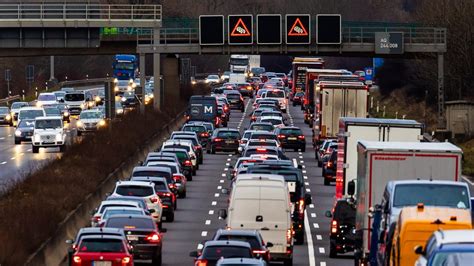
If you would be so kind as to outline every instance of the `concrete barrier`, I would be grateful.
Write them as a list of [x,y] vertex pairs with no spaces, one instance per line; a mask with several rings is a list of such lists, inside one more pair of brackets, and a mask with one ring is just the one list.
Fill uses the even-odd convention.
[[184,123],[184,118],[181,113],[172,121],[163,127],[161,131],[156,134],[141,146],[137,148],[135,155],[130,157],[127,161],[123,162],[115,171],[108,175],[106,179],[98,186],[96,191],[88,195],[80,205],[74,210],[70,212],[67,216],[58,226],[56,233],[44,242],[27,260],[25,265],[59,265],[64,261],[67,254],[68,245],[64,242],[68,239],[73,239],[80,228],[85,227],[90,225],[91,211],[95,209],[104,198],[106,193],[112,191],[117,180],[121,180],[129,177],[133,169],[139,161],[143,161],[146,157],[148,153],[155,150],[162,145],[163,141],[168,137],[170,133],[178,128]]

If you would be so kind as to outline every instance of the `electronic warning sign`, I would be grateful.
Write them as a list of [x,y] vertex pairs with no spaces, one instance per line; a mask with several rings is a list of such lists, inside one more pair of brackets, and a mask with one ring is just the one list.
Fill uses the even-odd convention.
[[228,15],[228,43],[231,45],[238,45],[253,44],[253,15]]
[[286,44],[310,44],[311,40],[311,23],[309,14],[286,14]]
[[316,17],[316,38],[317,44],[328,45],[332,45],[341,44],[342,40],[341,33],[341,14],[318,14]]
[[199,18],[199,41],[200,45],[224,45],[224,16],[220,15],[201,15]]
[[282,43],[282,23],[280,14],[258,14],[257,17],[257,44],[267,45],[276,44],[278,45]]

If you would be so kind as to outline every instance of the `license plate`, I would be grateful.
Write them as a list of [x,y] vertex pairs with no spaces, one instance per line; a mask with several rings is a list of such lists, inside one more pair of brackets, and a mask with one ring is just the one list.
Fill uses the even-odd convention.
[[296,190],[296,182],[287,182],[289,192],[292,193],[294,193]]
[[232,141],[226,141],[226,143],[231,144],[235,142],[231,140]]
[[127,235],[127,240],[132,241],[138,241],[138,236],[131,235]]
[[112,262],[110,261],[93,261],[92,265],[95,266],[111,266],[112,264]]
[[288,137],[288,140],[296,140],[298,138],[294,137]]

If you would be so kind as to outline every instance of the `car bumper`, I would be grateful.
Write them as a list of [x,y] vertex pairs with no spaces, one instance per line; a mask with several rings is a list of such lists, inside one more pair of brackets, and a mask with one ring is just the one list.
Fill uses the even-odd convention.
[[293,257],[293,247],[291,246],[292,247],[288,247],[286,252],[285,253],[277,252],[270,252],[270,256],[272,261],[279,261],[283,260],[290,259]]
[[32,142],[33,146],[44,147],[56,147],[64,145],[66,143],[63,141],[45,142],[34,142],[34,141]]
[[213,144],[214,149],[217,151],[238,151],[239,145],[240,144]]
[[336,180],[336,171],[335,169],[327,168],[325,169],[324,170],[324,178],[329,179]]
[[305,141],[283,141],[279,143],[281,143],[281,147],[284,148],[298,148],[305,147],[306,143]]
[[157,245],[145,244],[135,244],[133,245],[134,251],[134,259],[143,259],[145,260],[152,259],[156,256],[161,253],[161,246]]

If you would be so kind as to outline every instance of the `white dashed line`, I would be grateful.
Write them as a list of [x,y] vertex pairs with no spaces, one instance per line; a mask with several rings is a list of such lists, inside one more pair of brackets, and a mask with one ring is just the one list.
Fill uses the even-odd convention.
[[303,164],[304,164],[304,160],[300,160],[300,163]]
[[[306,174],[308,172],[306,170],[302,170],[302,173]],[[304,166],[303,165],[303,167],[304,167]]]
[[212,201],[211,204],[212,206],[216,206],[217,204],[217,202],[216,201]]
[[211,215],[215,214],[214,213],[214,210],[209,210],[208,214]]
[[228,158],[227,161],[231,161],[231,158]]
[[310,192],[312,191],[308,188],[306,188],[306,192]]
[[13,135],[9,134],[8,137],[11,137]]
[[304,176],[304,179],[307,180],[309,178],[306,176]]
[[219,197],[219,193],[215,193],[214,196],[215,197]]
[[229,157],[232,157],[232,154],[228,154]]
[[4,161],[1,163],[0,164],[3,165],[7,163],[8,162]]
[[202,231],[201,235],[202,237],[206,237],[207,235],[207,231]]
[[206,220],[205,225],[210,225],[211,224],[211,220]]
[[320,266],[326,266],[326,262],[322,261],[320,262]]
[[322,236],[320,235],[316,235],[316,239],[318,240],[322,240]]
[[222,173],[224,174],[221,174],[222,177],[226,177],[226,173]]
[[228,168],[224,168],[224,171],[228,171]]
[[4,140],[6,138],[4,137],[0,137],[0,140]]
[[220,190],[222,189],[222,186],[218,186],[217,189]]
[[310,204],[309,207],[310,208],[314,208],[315,207],[314,204]]
[[324,254],[325,252],[325,248],[323,247],[319,247],[319,253]]
[[309,186],[309,182],[305,182],[305,185],[308,186]]
[[299,156],[300,159],[303,159],[303,156]]
[[313,227],[315,228],[319,228],[319,224],[317,223],[313,223]]
[[226,163],[226,166],[230,166],[230,163]]
[[316,214],[317,213],[311,213],[311,217],[313,218],[317,217]]
[[220,180],[220,183],[224,183],[224,180]]
[[12,157],[9,159],[14,160],[15,160],[16,157]]
[[305,164],[304,166],[303,164],[302,168],[306,168]]
[[31,149],[26,150],[29,152],[30,152],[33,150]]
[[299,155],[303,155],[302,154],[301,150],[300,152],[298,152]]

